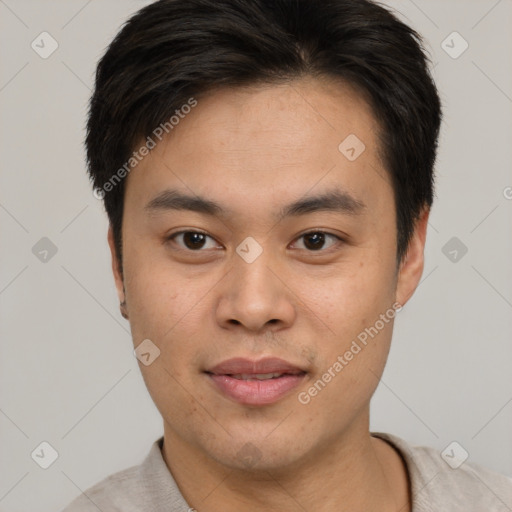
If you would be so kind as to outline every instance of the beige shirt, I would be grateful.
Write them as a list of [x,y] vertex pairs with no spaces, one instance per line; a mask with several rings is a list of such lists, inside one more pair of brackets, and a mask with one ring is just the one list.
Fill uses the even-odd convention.
[[[465,462],[456,469],[452,469],[436,449],[420,446],[412,446],[399,437],[389,434],[371,432],[372,436],[381,438],[389,443],[400,453],[406,464],[411,482],[412,498],[412,512],[512,512],[512,479],[493,472],[475,464]],[[165,463],[161,452],[163,436],[153,443],[148,454],[141,464],[126,469],[111,475],[87,490],[70,503],[62,512],[188,512],[193,509],[186,503]]]

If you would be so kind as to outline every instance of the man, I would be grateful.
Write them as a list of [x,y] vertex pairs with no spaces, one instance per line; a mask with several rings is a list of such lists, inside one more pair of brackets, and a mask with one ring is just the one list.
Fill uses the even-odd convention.
[[96,197],[102,197],[110,220],[108,239],[122,314],[128,319],[145,383],[164,420],[164,436],[154,443],[142,464],[112,475],[77,498],[65,511],[312,511],[504,511],[512,509],[512,481],[468,462],[453,470],[430,448],[414,447],[394,435],[369,432],[369,403],[385,367],[396,314],[413,294],[422,276],[427,223],[433,196],[433,173],[441,115],[440,103],[418,35],[379,5],[363,0],[161,0],[142,9],[120,31],[99,64],[88,124],[87,155]]

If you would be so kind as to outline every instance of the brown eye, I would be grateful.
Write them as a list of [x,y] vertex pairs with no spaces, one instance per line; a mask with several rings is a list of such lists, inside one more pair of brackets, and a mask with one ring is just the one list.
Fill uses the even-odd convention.
[[[310,251],[319,251],[325,248],[326,242],[328,245],[327,249],[331,247],[337,243],[342,241],[341,238],[335,235],[321,231],[311,231],[300,236],[298,240],[302,239],[304,240],[303,244],[306,250]],[[328,244],[328,239],[334,239],[334,243]]]
[[[183,231],[174,234],[169,237],[169,240],[181,239],[181,242],[178,242],[178,245],[182,248],[193,251],[197,251],[202,249],[206,247],[207,249],[213,247],[207,247],[207,239],[213,240],[210,236],[202,232],[196,231]],[[215,247],[215,244],[212,245]]]

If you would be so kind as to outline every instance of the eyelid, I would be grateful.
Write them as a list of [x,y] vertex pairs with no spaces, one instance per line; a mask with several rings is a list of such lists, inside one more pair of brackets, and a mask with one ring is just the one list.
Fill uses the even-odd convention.
[[188,229],[182,229],[178,231],[172,233],[165,236],[166,239],[170,239],[180,234],[189,233],[196,233],[203,234],[212,238],[210,234],[205,231],[195,228],[190,228]]
[[343,241],[344,239],[343,235],[334,233],[330,231],[325,228],[315,228],[311,229],[311,228],[297,235],[295,239],[297,239],[304,236],[309,234],[320,233],[332,236],[339,239]]

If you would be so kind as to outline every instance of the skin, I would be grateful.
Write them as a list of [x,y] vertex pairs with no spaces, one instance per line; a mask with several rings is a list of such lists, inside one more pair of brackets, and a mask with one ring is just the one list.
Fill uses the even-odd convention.
[[[139,363],[146,385],[164,420],[163,456],[187,502],[198,511],[407,511],[411,509],[407,469],[397,452],[385,442],[369,435],[369,403],[384,369],[392,337],[393,319],[306,405],[299,403],[297,393],[308,390],[349,347],[352,341],[397,302],[404,306],[417,286],[422,275],[428,208],[420,216],[405,259],[396,267],[396,225],[393,191],[378,153],[376,122],[365,100],[346,84],[304,78],[287,84],[220,90],[198,98],[198,104],[127,177],[123,224],[123,278],[118,267],[111,230],[108,236],[117,291],[129,318],[135,347],[148,338],[160,349],[160,355],[149,367]],[[213,386],[203,370],[232,357],[258,359],[267,356],[279,357],[308,370],[300,387],[276,403],[263,406],[245,406],[228,399]],[[275,221],[274,213],[297,198],[342,188],[367,206],[357,215],[328,211],[319,211]],[[230,211],[221,217],[177,210],[145,211],[145,204],[168,187],[214,200]],[[355,161],[349,161],[337,148],[351,132],[364,142],[366,149]],[[257,240],[264,252],[249,264],[234,250],[249,235]],[[190,249],[183,237],[167,238],[183,229],[207,232],[203,248]],[[327,235],[324,246],[313,251],[301,234],[320,231],[342,237],[343,243]],[[250,467],[242,454],[253,453]]]

